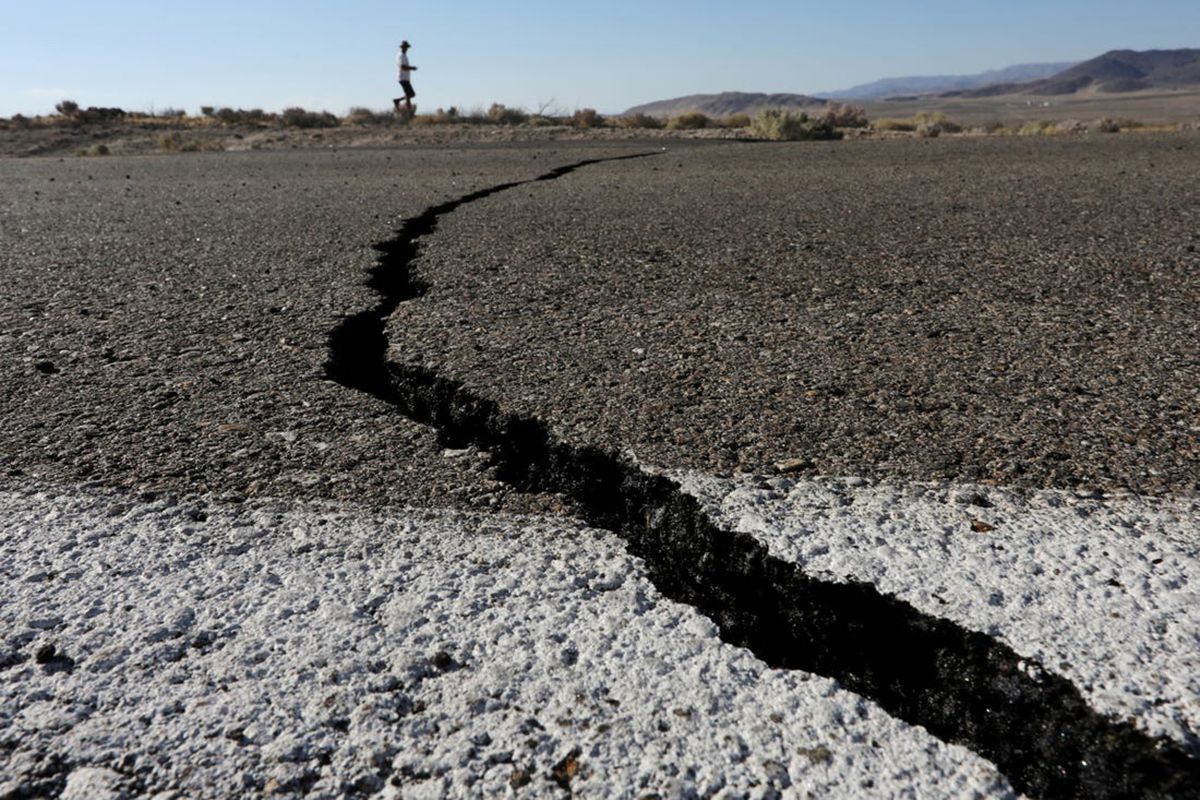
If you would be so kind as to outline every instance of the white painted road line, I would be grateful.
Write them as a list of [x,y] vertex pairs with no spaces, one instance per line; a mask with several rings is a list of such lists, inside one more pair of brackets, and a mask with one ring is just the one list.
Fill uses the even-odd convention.
[[497,795],[519,786],[522,796],[562,796],[565,784],[581,796],[770,796],[1012,797],[993,766],[962,747],[947,745],[822,677],[769,669],[747,652],[721,642],[712,623],[688,607],[662,599],[616,536],[558,520],[406,511],[384,516],[296,504],[173,506],[84,493],[28,494],[0,492],[0,628],[7,631],[0,673],[0,791],[91,794],[171,790],[193,798],[263,792],[331,796],[352,786],[384,796]]
[[1036,665],[1071,680],[1095,709],[1200,751],[1200,499],[1101,498],[1060,491],[1042,491],[1024,497],[988,487],[916,484],[875,484],[859,479],[793,481],[785,477],[724,479],[694,474],[677,474],[685,490],[699,497],[717,522],[754,535],[776,555],[820,579],[865,581],[921,610],[999,638]]

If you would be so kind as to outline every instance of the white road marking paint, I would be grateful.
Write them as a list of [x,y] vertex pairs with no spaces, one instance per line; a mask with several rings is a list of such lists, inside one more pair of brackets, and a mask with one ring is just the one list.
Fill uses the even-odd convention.
[[[1200,499],[1106,498],[1049,490],[1023,496],[989,487],[869,482],[858,478],[793,481],[785,477],[723,479],[692,473],[671,474],[722,524],[755,535],[775,556],[795,563],[817,578],[866,581],[923,611],[1000,638],[1030,660],[1030,670],[1045,669],[1072,680],[1095,709],[1120,719],[1133,718],[1144,731],[1173,738],[1200,752]],[[990,506],[971,504],[983,497]]]
[[560,520],[406,511],[377,516],[329,507],[262,502],[237,506],[209,503],[202,509],[124,500],[82,492],[47,494],[0,493],[0,630],[7,631],[0,657],[25,657],[0,671],[0,728],[16,749],[0,751],[0,795],[27,783],[48,755],[68,759],[70,791],[119,794],[123,773],[140,774],[147,790],[174,789],[195,797],[228,796],[249,791],[336,793],[350,783],[385,796],[496,795],[529,778],[521,796],[562,796],[554,771],[581,796],[703,795],[762,796],[1012,797],[994,767],[962,747],[947,745],[822,677],[767,669],[749,653],[720,642],[713,625],[692,609],[662,599],[615,536]]

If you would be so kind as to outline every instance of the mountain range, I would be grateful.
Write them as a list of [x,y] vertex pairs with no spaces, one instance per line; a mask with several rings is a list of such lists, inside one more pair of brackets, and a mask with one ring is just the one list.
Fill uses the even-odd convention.
[[1057,62],[1016,65],[969,75],[911,76],[892,78],[886,78],[840,90],[818,93],[823,97],[840,100],[872,100],[896,96],[934,94],[955,91],[971,90],[993,85],[1026,82],[1050,77],[1075,66],[1077,62]]
[[1041,96],[1069,95],[1088,89],[1103,93],[1123,93],[1159,89],[1175,89],[1200,85],[1200,49],[1175,49],[1146,51],[1114,50],[1045,78],[1020,83],[999,83],[958,93],[943,93],[942,96],[982,97],[1003,94],[1029,94]]
[[717,94],[697,94],[644,104],[627,109],[626,115],[643,114],[659,117],[671,117],[685,112],[698,111],[712,117],[719,117],[734,114],[753,113],[763,108],[778,108],[788,110],[822,110],[827,104],[827,100],[802,94],[775,94],[736,92],[731,91]]
[[625,113],[669,117],[688,111],[699,111],[712,116],[755,112],[763,107],[818,111],[829,102],[825,99],[861,101],[889,99],[912,99],[916,96],[979,98],[1006,95],[1050,96],[1075,94],[1084,91],[1111,94],[1200,87],[1200,49],[1143,50],[1114,50],[1081,63],[1022,64],[972,75],[890,78],[816,96],[797,94],[770,94],[743,92],[692,95],[648,103],[628,109]]

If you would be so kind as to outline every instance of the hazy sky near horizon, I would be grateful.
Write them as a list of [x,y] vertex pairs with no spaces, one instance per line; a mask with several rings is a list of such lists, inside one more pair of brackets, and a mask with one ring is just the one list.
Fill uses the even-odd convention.
[[1116,48],[1144,49],[1200,46],[1200,4],[1194,0],[1082,0],[979,2],[968,0],[858,0],[854,2],[627,0],[579,3],[570,0],[419,2],[296,0],[215,0],[182,6],[137,0],[101,5],[70,0],[49,3],[0,0],[0,115],[50,113],[58,100],[142,110],[176,107],[195,113],[202,104],[275,110],[294,105],[343,112],[352,105],[384,109],[396,93],[394,57],[400,39],[411,40],[419,107],[508,105],[564,111],[590,106],[609,114],[646,101],[725,90],[816,93],[887,77],[929,74],[965,74],[1027,62],[1082,60]]

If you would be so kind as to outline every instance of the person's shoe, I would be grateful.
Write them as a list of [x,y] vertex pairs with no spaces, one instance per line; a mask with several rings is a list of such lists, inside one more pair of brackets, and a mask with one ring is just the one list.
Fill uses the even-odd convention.
[[394,112],[399,113],[400,111],[400,106],[401,98],[394,98],[393,101]]

